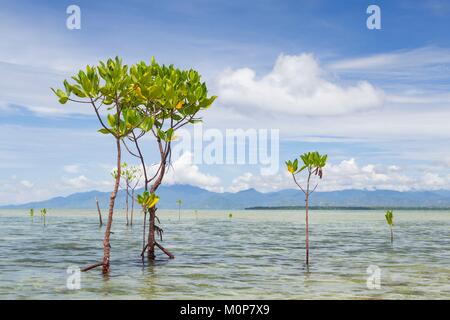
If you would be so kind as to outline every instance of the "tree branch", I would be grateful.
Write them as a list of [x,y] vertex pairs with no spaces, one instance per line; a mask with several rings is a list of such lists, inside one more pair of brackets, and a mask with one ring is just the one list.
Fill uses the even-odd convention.
[[[105,125],[99,113],[98,109],[95,104],[95,102],[91,97],[90,99],[91,103],[95,111],[97,117],[103,128],[104,128],[115,137],[116,137],[116,134],[110,129]],[[120,115],[118,115],[118,120],[120,117]],[[116,107],[117,109],[117,104]]]
[[316,189],[318,185],[318,182],[309,194],[311,195]]
[[302,192],[306,195],[306,193],[302,186],[299,184],[296,178],[294,173],[292,173],[292,174],[294,181],[299,188],[300,188]]
[[125,142],[125,140],[122,140],[122,142],[128,152],[133,156],[137,158],[139,158],[139,155],[137,155],[133,152],[131,150],[127,145]]

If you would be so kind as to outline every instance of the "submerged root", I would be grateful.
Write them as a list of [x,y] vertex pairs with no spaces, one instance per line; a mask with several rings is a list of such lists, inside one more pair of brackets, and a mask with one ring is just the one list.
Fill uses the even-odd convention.
[[[173,259],[175,258],[173,254],[171,253],[161,245],[157,242],[155,240],[155,245],[171,259]],[[148,248],[148,244],[146,244],[143,249],[141,253],[141,257],[143,258],[146,250]]]
[[103,266],[103,262],[98,263],[94,264],[93,264],[86,267],[82,269],[81,268],[81,272],[86,272],[97,267]]
[[171,253],[157,242],[155,240],[155,245],[162,251],[171,259],[174,259],[175,258],[173,254]]

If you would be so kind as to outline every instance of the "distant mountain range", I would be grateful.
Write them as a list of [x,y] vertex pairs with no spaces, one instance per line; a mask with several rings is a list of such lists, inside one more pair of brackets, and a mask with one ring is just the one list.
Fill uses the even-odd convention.
[[[251,207],[293,207],[304,206],[304,196],[299,190],[290,189],[266,193],[259,192],[254,189],[250,189],[234,193],[218,193],[209,191],[189,185],[173,185],[171,186],[161,186],[158,190],[160,200],[158,207],[164,209],[172,209],[177,208],[176,200],[180,198],[183,202],[182,209],[243,209]],[[311,205],[318,207],[380,207],[409,208],[413,207],[424,208],[450,208],[450,191],[446,190],[432,191],[413,191],[403,192],[384,190],[369,191],[365,190],[342,190],[344,191],[316,192],[311,196]],[[56,197],[48,200],[17,205],[2,206],[1,208],[37,208],[96,209],[95,198],[97,197],[102,208],[107,208],[110,192],[90,191],[88,192],[77,193],[64,197]],[[125,208],[125,191],[119,191],[116,202],[116,207]]]

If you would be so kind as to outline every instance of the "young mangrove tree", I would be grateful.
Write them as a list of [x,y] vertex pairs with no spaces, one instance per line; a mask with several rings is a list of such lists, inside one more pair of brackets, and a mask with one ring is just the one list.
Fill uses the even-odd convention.
[[75,75],[71,77],[71,82],[64,80],[64,90],[58,89],[52,89],[59,99],[59,102],[63,104],[69,101],[83,105],[90,106],[94,112],[101,126],[99,132],[111,136],[114,142],[116,149],[116,154],[115,156],[117,172],[113,189],[110,196],[108,217],[103,242],[103,258],[101,262],[95,264],[82,269],[86,271],[102,265],[103,274],[108,274],[110,267],[110,239],[115,200],[119,186],[121,174],[121,140],[128,135],[131,130],[138,125],[138,118],[135,116],[131,106],[135,105],[133,85],[128,66],[123,64],[121,59],[117,57],[114,59],[108,59],[106,63],[101,61],[97,66],[87,66],[85,70],[81,70]]
[[[144,190],[151,195],[156,193],[163,180],[171,162],[172,144],[177,130],[189,124],[193,124],[202,120],[197,115],[199,111],[209,108],[215,100],[215,96],[208,97],[206,84],[201,81],[199,73],[194,70],[182,70],[171,66],[159,65],[153,57],[150,63],[141,62],[130,67],[130,74],[132,78],[135,97],[138,103],[133,106],[141,120],[142,125],[130,131],[124,144],[129,153],[139,159],[143,168],[144,184]],[[158,220],[156,213],[157,207],[144,207],[143,252],[147,249],[147,257],[151,260],[155,259],[155,245],[171,258],[174,258],[171,253],[155,240],[155,232],[162,234],[161,226],[156,224]],[[159,156],[159,163],[155,166],[149,167],[143,152],[144,144],[142,138],[146,135],[150,136],[156,145],[156,151]],[[148,214],[148,235],[146,239],[146,227],[145,222]]]
[[[305,195],[305,209],[306,213],[305,217],[306,229],[306,265],[309,266],[309,202],[311,194],[315,191],[318,185],[317,179],[314,183],[313,178],[317,177],[322,180],[323,174],[323,169],[326,164],[327,159],[327,155],[321,155],[317,152],[309,152],[300,156],[301,166],[299,169],[299,159],[295,159],[294,161],[286,161],[287,168],[289,172],[292,176],[295,183]],[[302,172],[306,172],[306,185],[302,186],[299,182],[296,176]]]

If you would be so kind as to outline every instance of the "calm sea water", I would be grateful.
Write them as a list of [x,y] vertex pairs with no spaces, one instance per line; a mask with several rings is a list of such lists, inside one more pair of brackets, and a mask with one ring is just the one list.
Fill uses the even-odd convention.
[[[304,264],[304,212],[282,211],[231,211],[234,217],[228,218],[229,211],[182,211],[180,222],[177,211],[160,211],[159,215],[165,231],[163,244],[177,257],[169,261],[160,251],[156,262],[143,264],[139,256],[142,236],[142,214],[136,214],[134,227],[125,227],[124,212],[116,212],[113,226],[111,275],[108,280],[103,278],[99,268],[81,274],[81,290],[68,290],[66,284],[68,266],[84,266],[101,260],[103,229],[99,229],[96,211],[49,210],[46,226],[42,226],[39,215],[31,221],[26,210],[0,210],[0,298],[5,299],[284,299],[450,299],[450,212],[438,211],[395,211],[394,245],[390,244],[390,235],[382,211],[313,211],[310,218],[311,264],[308,272]],[[379,289],[367,289],[367,268],[372,265],[378,267],[381,274]]]

